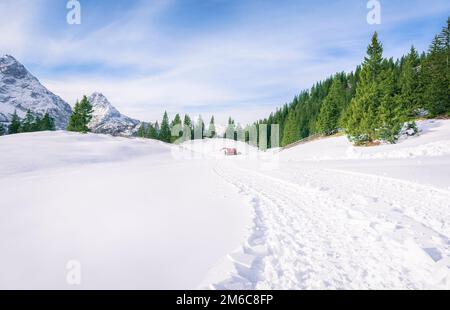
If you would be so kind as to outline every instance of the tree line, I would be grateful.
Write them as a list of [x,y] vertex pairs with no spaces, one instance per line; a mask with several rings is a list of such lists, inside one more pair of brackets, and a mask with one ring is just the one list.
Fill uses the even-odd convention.
[[6,132],[9,134],[25,133],[29,132],[46,131],[51,131],[55,130],[55,126],[53,118],[49,116],[46,112],[42,118],[38,116],[33,115],[29,109],[22,120],[18,115],[16,110],[12,115],[11,121],[7,129],[0,123],[0,136],[6,134]]
[[170,121],[167,112],[165,110],[161,123],[157,122],[153,123],[142,123],[136,134],[138,137],[158,140],[169,143],[177,143],[189,140],[209,138],[213,138],[217,137],[215,118],[212,116],[207,127],[201,116],[198,119],[195,123],[187,113],[182,120],[181,115],[177,113],[172,121]]
[[[366,145],[376,141],[395,143],[403,126],[415,127],[414,120],[421,117],[450,117],[450,17],[447,24],[433,40],[427,52],[420,53],[412,46],[408,54],[395,61],[391,58],[387,59],[383,57],[383,47],[378,38],[378,34],[374,32],[363,63],[350,73],[342,72],[317,83],[309,90],[304,90],[289,103],[278,109],[267,118],[256,122],[256,126],[263,124],[279,124],[281,145],[285,146],[313,135],[332,135],[340,131],[344,132],[356,145]],[[270,145],[270,129],[267,136]]]

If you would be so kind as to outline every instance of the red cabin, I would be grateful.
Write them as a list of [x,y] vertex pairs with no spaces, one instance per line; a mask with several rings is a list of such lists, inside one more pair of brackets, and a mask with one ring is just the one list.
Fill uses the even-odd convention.
[[225,155],[230,156],[234,156],[238,155],[237,150],[236,148],[225,148],[221,149],[223,150]]

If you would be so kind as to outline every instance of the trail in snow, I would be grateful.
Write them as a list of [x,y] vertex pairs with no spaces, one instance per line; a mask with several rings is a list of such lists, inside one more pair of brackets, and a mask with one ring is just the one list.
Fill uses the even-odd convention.
[[230,277],[214,284],[212,288],[223,289],[369,289],[397,288],[424,289],[430,288],[450,289],[450,229],[449,222],[450,192],[416,184],[387,178],[323,169],[290,166],[289,171],[277,170],[275,176],[241,167],[235,162],[218,163],[215,172],[239,190],[254,208],[254,225],[251,234],[242,249],[229,255],[229,259],[235,264],[235,271]]

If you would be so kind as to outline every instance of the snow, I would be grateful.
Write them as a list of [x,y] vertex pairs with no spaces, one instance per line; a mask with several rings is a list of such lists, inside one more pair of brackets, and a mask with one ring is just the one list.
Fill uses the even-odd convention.
[[426,120],[417,122],[420,135],[401,139],[398,144],[386,144],[376,147],[356,147],[351,144],[345,136],[330,138],[326,138],[311,142],[295,148],[289,149],[284,152],[284,157],[288,160],[308,160],[321,161],[326,160],[367,159],[410,158],[425,156],[433,156],[450,155],[450,122],[443,120]]
[[[65,282],[65,264],[70,260],[79,260],[82,266],[83,281],[80,288],[213,289],[450,289],[450,120],[427,120],[418,122],[421,135],[401,139],[398,144],[369,147],[354,147],[343,137],[332,137],[311,142],[288,149],[262,152],[241,142],[219,139],[196,140],[173,146],[150,140],[111,137],[91,134],[84,135],[62,132],[24,134],[0,137],[0,253],[0,288],[53,288],[72,289]],[[224,156],[223,147],[237,147],[239,156]]]
[[69,118],[72,112],[71,107],[59,97],[52,93],[41,84],[38,79],[28,72],[26,68],[13,57],[8,54],[0,58],[0,122],[5,123],[9,123],[11,119],[11,115],[16,111],[19,116],[23,117],[28,110],[32,111],[33,113],[42,117],[46,112],[54,119],[56,127],[60,129],[66,128]]
[[102,93],[94,92],[88,99],[93,108],[92,120],[89,125],[89,127],[93,132],[107,134],[115,135],[130,136],[140,128],[140,121],[132,119],[120,113],[108,100]]
[[207,271],[242,242],[247,229],[250,210],[241,207],[239,194],[227,189],[227,185],[211,170],[209,164],[201,160],[178,161],[171,156],[171,148],[163,143],[140,139],[115,138],[104,135],[84,135],[62,132],[43,132],[0,137],[0,236],[0,288],[17,289],[70,289],[66,282],[66,263],[71,260],[80,261],[82,268],[82,284],[79,289],[175,289],[196,288]]

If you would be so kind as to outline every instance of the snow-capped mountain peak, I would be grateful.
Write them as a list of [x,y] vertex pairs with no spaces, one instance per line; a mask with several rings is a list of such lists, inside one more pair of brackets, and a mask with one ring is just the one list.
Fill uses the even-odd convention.
[[89,98],[89,101],[93,107],[94,110],[92,124],[100,123],[104,118],[109,117],[116,117],[120,116],[120,112],[113,106],[103,94],[98,92],[94,92]]
[[133,119],[121,114],[109,101],[102,93],[94,92],[88,99],[93,108],[93,117],[89,125],[92,132],[116,135],[132,135],[136,131],[140,121]]
[[25,67],[14,58],[13,56],[9,55],[5,55],[0,58],[0,72],[3,74],[8,75],[17,79],[20,79],[30,75],[29,74]]
[[16,111],[19,117],[23,117],[28,110],[38,116],[43,116],[46,112],[53,118],[58,129],[65,129],[72,111],[70,106],[58,96],[52,93],[40,83],[38,79],[31,74],[25,67],[11,55],[0,56],[0,122],[7,123],[11,120],[11,115]]

